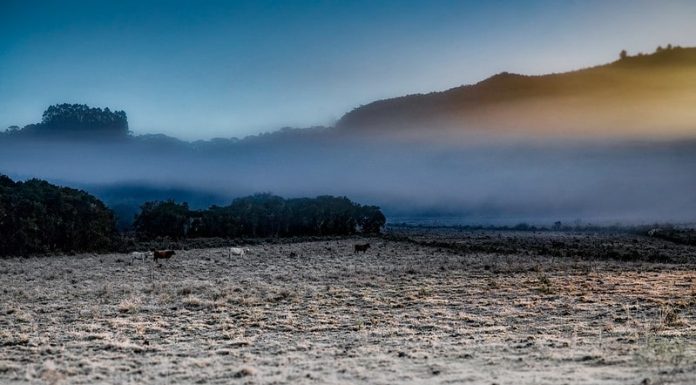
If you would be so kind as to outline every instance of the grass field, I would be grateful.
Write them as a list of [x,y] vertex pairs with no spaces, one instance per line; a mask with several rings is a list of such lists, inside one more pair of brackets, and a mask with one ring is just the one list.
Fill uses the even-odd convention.
[[[614,234],[587,234],[460,232],[438,233],[426,231],[402,234],[392,239],[375,238],[253,245],[247,256],[228,258],[223,248],[182,250],[159,266],[150,261],[131,263],[127,254],[86,255],[0,260],[0,384],[92,384],[96,383],[215,384],[227,383],[272,384],[426,383],[525,384],[696,384],[696,248],[637,236]],[[353,244],[368,241],[373,246],[365,253],[353,254]],[[603,250],[611,250],[619,259],[602,258]]]

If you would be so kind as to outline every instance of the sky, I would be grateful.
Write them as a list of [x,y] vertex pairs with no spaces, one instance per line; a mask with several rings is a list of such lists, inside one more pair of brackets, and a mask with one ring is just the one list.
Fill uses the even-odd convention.
[[651,52],[659,45],[696,46],[696,1],[569,1],[413,1],[409,0],[335,1],[169,1],[139,0],[104,1],[0,0],[0,128],[37,122],[46,106],[64,102],[126,110],[131,130],[136,134],[161,133],[188,140],[244,136],[286,127],[330,125],[353,108],[378,99],[439,90],[476,82],[501,71],[531,74],[560,72],[614,61],[622,48],[630,53]]

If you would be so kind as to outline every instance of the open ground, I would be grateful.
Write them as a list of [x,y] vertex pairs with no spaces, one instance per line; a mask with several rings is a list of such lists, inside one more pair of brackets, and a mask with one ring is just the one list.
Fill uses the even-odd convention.
[[[696,247],[627,234],[404,231],[385,238],[352,238],[335,240],[251,245],[247,255],[229,257],[224,248],[181,250],[170,260],[155,265],[152,260],[131,262],[127,254],[59,256],[0,260],[0,384],[186,383],[293,384],[405,383],[542,384],[696,384]],[[353,253],[354,243],[371,242],[366,253]]]

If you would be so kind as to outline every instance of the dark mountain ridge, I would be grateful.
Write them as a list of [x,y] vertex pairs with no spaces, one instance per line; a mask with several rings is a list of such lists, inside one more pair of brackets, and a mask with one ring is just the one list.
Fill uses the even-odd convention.
[[507,73],[500,73],[475,84],[456,87],[445,91],[411,95],[378,101],[359,107],[344,115],[336,125],[343,131],[356,131],[386,129],[402,132],[411,128],[432,133],[435,128],[453,128],[460,131],[480,129],[498,134],[513,132],[578,133],[589,128],[610,128],[615,124],[632,125],[632,127],[622,127],[621,133],[644,133],[647,128],[666,127],[674,132],[690,128],[692,133],[696,132],[696,109],[690,107],[696,99],[696,48],[669,47],[648,55],[625,56],[612,63],[565,73],[531,76]]

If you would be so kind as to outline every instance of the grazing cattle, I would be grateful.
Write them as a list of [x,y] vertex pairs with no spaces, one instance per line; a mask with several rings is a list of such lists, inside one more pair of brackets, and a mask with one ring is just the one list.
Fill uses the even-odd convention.
[[131,253],[131,265],[135,259],[138,259],[143,261],[143,262],[147,259],[148,253],[146,252],[137,252],[137,251]]
[[229,258],[233,257],[232,256],[232,255],[239,256],[244,256],[247,252],[251,251],[247,248],[245,248],[231,247],[228,252]]
[[173,250],[153,250],[153,258],[156,263],[159,259],[170,259],[174,254],[175,256],[175,251]]
[[355,244],[354,247],[354,252],[356,253],[361,252],[365,252],[370,248],[370,244],[368,243],[364,243],[366,244]]

